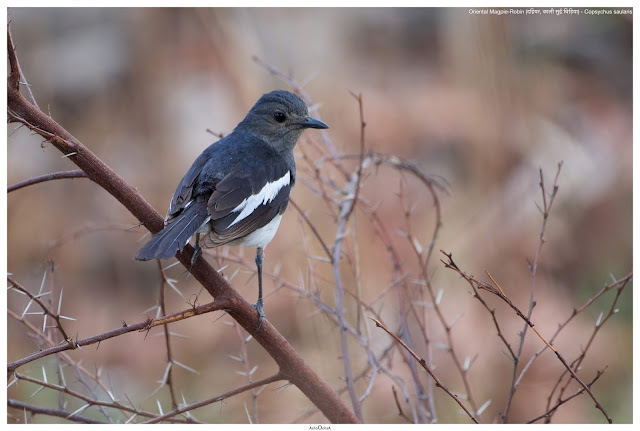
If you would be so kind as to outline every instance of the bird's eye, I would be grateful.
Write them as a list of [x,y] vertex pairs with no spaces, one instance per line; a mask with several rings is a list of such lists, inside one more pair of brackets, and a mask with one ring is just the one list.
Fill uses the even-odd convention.
[[274,118],[276,122],[281,123],[282,123],[285,121],[286,117],[287,116],[283,113],[279,111],[276,111],[274,114]]

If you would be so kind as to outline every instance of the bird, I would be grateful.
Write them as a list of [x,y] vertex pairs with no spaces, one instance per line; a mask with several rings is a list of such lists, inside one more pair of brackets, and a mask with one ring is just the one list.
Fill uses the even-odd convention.
[[154,235],[135,255],[135,259],[142,261],[171,258],[181,251],[195,235],[195,251],[191,260],[190,272],[201,253],[202,247],[211,248],[226,245],[242,245],[256,247],[255,261],[258,277],[258,299],[254,306],[258,313],[259,321],[258,332],[262,326],[265,318],[262,290],[262,269],[265,248],[273,238],[278,228],[296,180],[296,170],[293,150],[302,133],[307,129],[329,129],[327,124],[310,116],[306,105],[300,97],[288,91],[274,90],[261,96],[245,117],[231,133],[209,146],[195,160],[178,185],[170,202],[163,229]]

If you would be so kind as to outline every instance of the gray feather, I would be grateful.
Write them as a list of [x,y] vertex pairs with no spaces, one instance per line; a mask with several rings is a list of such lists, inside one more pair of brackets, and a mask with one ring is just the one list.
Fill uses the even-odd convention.
[[190,205],[166,227],[155,235],[138,252],[135,257],[136,260],[166,259],[174,256],[178,251],[182,251],[187,242],[196,231],[202,227],[208,217],[206,203],[201,201]]

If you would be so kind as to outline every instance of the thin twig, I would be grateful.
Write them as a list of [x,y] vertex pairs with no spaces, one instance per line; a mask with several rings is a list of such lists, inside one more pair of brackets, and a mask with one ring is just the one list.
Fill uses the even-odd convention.
[[151,424],[161,422],[180,414],[208,405],[217,402],[221,401],[251,389],[271,383],[276,381],[283,380],[284,376],[280,373],[277,373],[272,376],[246,385],[240,387],[220,395],[178,408],[172,411],[145,422],[145,424]]
[[411,421],[409,417],[405,414],[401,406],[394,386],[392,386],[392,392],[394,399],[396,405],[398,409],[398,415],[405,419],[407,422],[411,423]]
[[7,187],[7,193],[9,193],[22,188],[36,184],[49,181],[61,179],[76,178],[85,178],[88,176],[81,170],[73,170],[69,171],[64,171],[51,173],[42,175],[25,180]]
[[[166,322],[163,324],[165,344],[167,355],[168,371],[166,374],[165,382],[169,390],[172,403],[172,408],[177,408],[178,404],[175,393],[173,382],[173,357],[171,347],[169,326]],[[161,277],[161,280],[159,296],[159,305],[161,315],[166,315],[165,294],[165,288],[168,283],[167,277],[163,268],[161,260],[156,260]]]
[[56,326],[66,343],[73,346],[73,342],[67,334],[62,326],[61,317],[58,313],[54,313],[39,297],[30,293],[27,289],[22,286],[17,282],[10,276],[8,276],[7,279],[10,284],[12,288],[23,293],[33,301],[39,305],[47,316],[50,316],[56,322]]
[[[59,352],[97,343],[126,333],[138,331],[145,331],[157,326],[182,320],[193,316],[229,308],[230,304],[228,300],[221,298],[222,299],[197,307],[193,307],[183,311],[155,319],[150,318],[142,322],[134,324],[129,324],[106,332],[82,339],[74,341],[72,345],[68,343],[42,350],[26,357],[7,364],[7,373],[11,373],[21,366],[33,361]],[[20,321],[20,316],[8,309],[8,314]]]
[[461,407],[474,423],[478,423],[477,419],[474,416],[464,405],[460,400],[458,396],[450,391],[433,372],[427,365],[425,360],[421,358],[412,350],[396,335],[391,331],[377,319],[370,319],[376,323],[376,326],[381,328],[397,341],[405,349],[410,353],[435,381],[437,387],[443,390]]
[[[154,413],[140,410],[133,407],[130,407],[119,402],[105,402],[84,395],[78,392],[74,391],[63,385],[56,385],[39,380],[16,372],[14,375],[18,380],[22,380],[60,392],[69,395],[85,402],[91,405],[106,407],[128,412],[133,413],[139,416],[153,418],[158,416]],[[180,423],[192,423],[196,421],[190,419],[176,419],[174,418],[169,421]]]
[[596,407],[601,411],[609,423],[612,423],[612,420],[586,383],[577,375],[558,350],[553,347],[540,333],[528,317],[512,303],[510,299],[502,294],[498,289],[486,283],[479,281],[463,272],[454,264],[450,254],[448,254],[449,262],[443,262],[447,268],[454,270],[464,278],[474,283],[478,289],[487,291],[497,296],[516,312],[516,313],[556,355],[556,356],[575,380],[583,387],[595,403]]
[[18,90],[21,83],[26,89],[28,96],[29,94],[30,101],[35,107],[39,109],[39,107],[32,91],[31,85],[29,85],[25,75],[20,65],[18,58],[16,54],[16,50],[11,33],[11,27],[7,25],[8,39],[8,50],[10,54],[10,63],[12,72],[9,79],[9,85],[13,85]]
[[[234,324],[234,327],[240,343],[241,356],[240,357],[244,370],[241,374],[247,378],[249,384],[253,383],[253,373],[257,368],[251,371],[249,359],[248,344],[250,339],[240,325]],[[250,390],[252,405],[252,412],[250,420],[252,424],[259,424],[257,399],[258,395],[253,388]]]
[[[351,206],[351,199],[347,198],[343,202],[340,209],[340,215],[333,248],[332,266],[336,290],[336,309],[340,330],[340,334],[342,357],[346,381],[354,413],[361,423],[363,419],[360,402],[355,390],[354,382],[351,368],[349,351],[345,331],[344,304],[344,288],[341,275],[340,264],[343,240],[345,236],[346,225],[348,220],[347,217],[349,215]],[[351,191],[355,189],[358,178],[354,175],[348,186]]]
[[[535,304],[535,290],[537,270],[543,246],[545,242],[544,236],[548,219],[551,209],[559,188],[558,181],[563,163],[561,160],[558,165],[551,195],[548,201],[543,178],[542,169],[539,170],[540,176],[540,185],[543,201],[543,219],[534,260],[530,267],[531,271],[530,298],[527,319],[531,318]],[[502,415],[503,424],[508,422],[508,416],[514,395],[517,389],[517,370],[524,345],[525,337],[529,326],[525,323],[520,335],[513,362],[511,382],[504,411]]]
[[[506,339],[501,329],[496,317],[495,313],[495,309],[490,307],[477,290],[476,286],[473,281],[467,278],[464,278],[470,285],[473,291],[473,297],[478,300],[489,313],[491,315],[493,323],[497,331],[497,334],[507,349],[509,353],[511,359],[514,361],[516,356],[510,344]],[[449,263],[452,267],[452,269],[459,271],[459,269],[453,261],[451,254],[448,254],[442,250],[439,250],[449,259]]]
[[[581,307],[574,309],[566,320],[560,324],[549,340],[549,343],[552,344],[560,333],[575,317],[581,313],[605,293],[614,288],[624,287],[631,279],[634,273],[630,273],[625,276],[605,286],[593,296],[586,301]],[[533,355],[521,371],[515,386],[518,386],[525,373],[535,360],[548,348],[545,344]]]
[[92,424],[106,424],[107,422],[100,421],[87,417],[76,415],[71,416],[73,412],[70,412],[63,409],[51,409],[25,403],[21,401],[12,399],[7,399],[7,407],[19,409],[30,412],[34,414],[41,414],[49,416],[53,416],[63,418],[73,422]]
[[318,231],[314,225],[309,219],[306,214],[297,204],[294,200],[290,198],[289,202],[293,207],[300,215],[305,222],[309,227],[316,238],[322,247],[328,259],[332,259],[332,254],[321,235],[320,235]]
[[[621,283],[616,290],[616,294],[608,311],[604,318],[600,317],[598,320],[590,337],[580,354],[571,364],[571,368],[576,371],[579,370],[581,365],[585,358],[587,353],[600,329],[616,312],[616,306],[621,294],[627,283]],[[548,399],[547,408],[549,408],[550,402],[556,387],[562,380],[566,374],[565,370],[560,376],[556,385],[550,394]],[[557,399],[559,402],[563,395],[571,381],[572,380],[568,378],[566,382],[559,392]],[[550,419],[553,413],[549,414],[549,419]]]
[[[550,417],[560,406],[583,393],[585,389],[581,387],[575,393],[568,397],[563,399],[559,399],[554,406],[549,408],[546,412],[527,421],[526,424],[534,423],[541,419],[546,419]],[[597,371],[597,374],[592,381],[587,384],[588,387],[591,387],[599,378],[605,371],[606,367],[601,371]]]

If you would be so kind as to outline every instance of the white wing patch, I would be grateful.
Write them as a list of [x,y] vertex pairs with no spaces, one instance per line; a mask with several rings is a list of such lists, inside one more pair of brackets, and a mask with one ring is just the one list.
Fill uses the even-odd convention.
[[288,170],[285,175],[276,181],[268,183],[256,194],[244,199],[232,212],[241,212],[229,226],[229,228],[247,217],[257,208],[272,201],[277,195],[282,188],[290,184],[290,173]]

